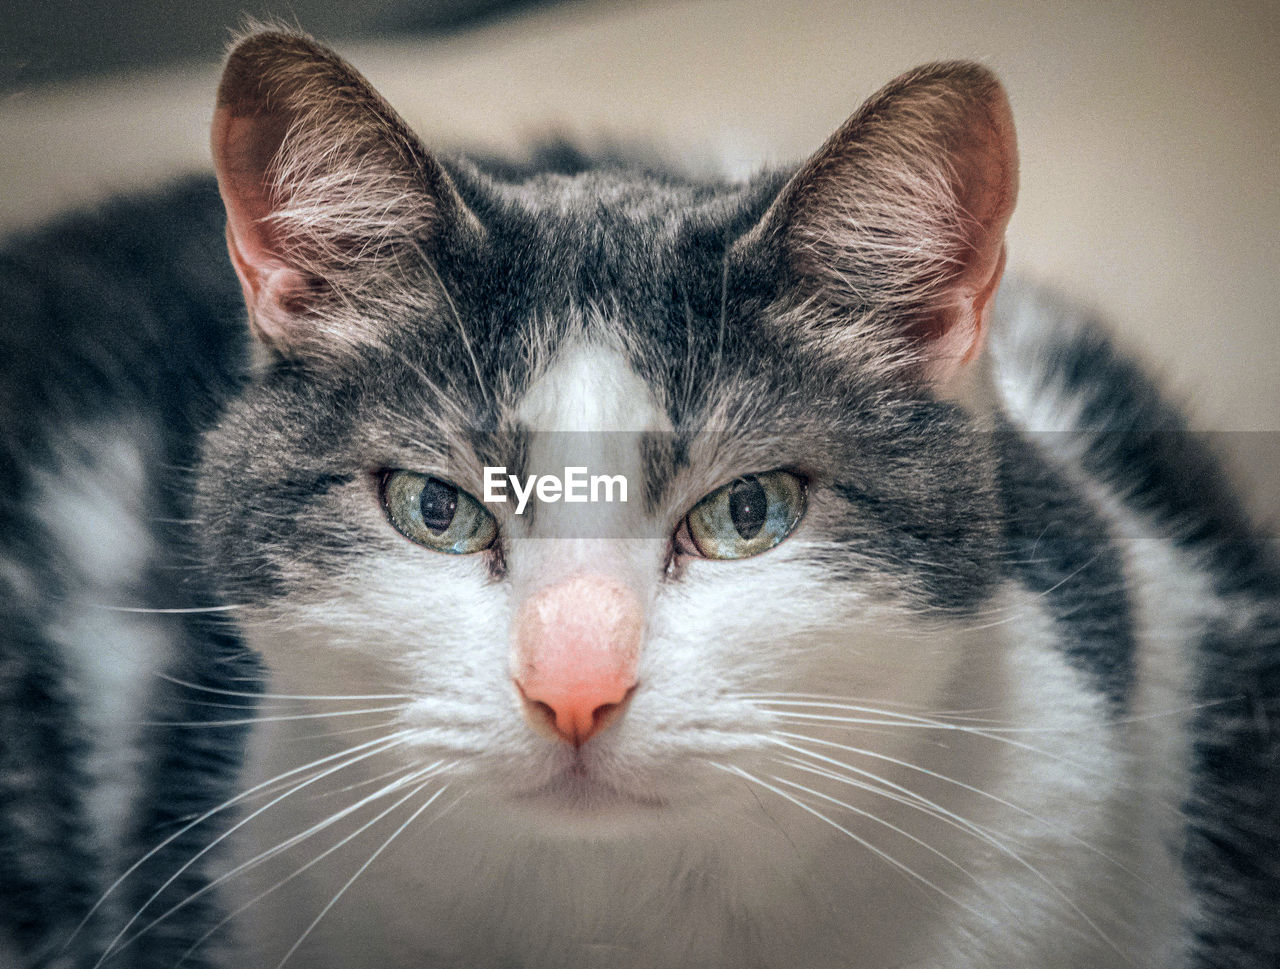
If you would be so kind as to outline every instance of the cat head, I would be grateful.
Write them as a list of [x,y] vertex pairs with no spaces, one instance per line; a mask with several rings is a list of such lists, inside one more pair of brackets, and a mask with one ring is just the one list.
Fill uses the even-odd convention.
[[818,692],[927,705],[941,695],[963,652],[958,627],[992,595],[999,531],[985,437],[943,391],[978,351],[1004,262],[1003,234],[1016,196],[1016,153],[1008,103],[995,77],[974,63],[933,64],[900,77],[864,104],[804,165],[732,184],[617,169],[504,176],[432,154],[354,69],[306,36],[269,31],[244,38],[231,53],[218,95],[212,138],[230,245],[254,336],[271,359],[206,440],[197,508],[206,557],[248,638],[296,693],[394,696],[395,756],[407,764],[440,759],[496,800],[534,806],[531,816],[690,807],[733,785],[732,771],[777,753],[777,699]]

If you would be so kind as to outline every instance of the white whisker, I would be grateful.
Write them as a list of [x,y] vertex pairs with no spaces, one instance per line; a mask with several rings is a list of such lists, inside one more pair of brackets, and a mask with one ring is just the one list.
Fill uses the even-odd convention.
[[381,789],[336,812],[302,832],[291,836],[278,844],[235,866],[174,905],[133,934],[117,951],[121,951],[159,924],[199,898],[235,877],[260,865],[334,825],[367,805],[419,780],[431,778],[453,766],[440,760],[426,767],[415,770],[385,786]]
[[[869,723],[879,727],[946,730],[979,737],[1032,753],[1069,766],[1083,773],[1095,773],[1097,769],[1089,765],[1074,761],[1060,754],[1002,735],[1003,732],[995,732],[973,726],[932,721],[922,717],[903,714],[903,720],[874,720]],[[851,717],[850,725],[857,725],[863,721]],[[838,747],[843,746],[832,741],[818,741]],[[882,713],[871,708],[866,708],[871,714]],[[799,715],[774,714],[780,718]],[[849,748],[856,752],[857,748]],[[780,731],[780,735],[787,735]]]
[[339,730],[334,730],[289,736],[284,742],[292,744],[306,742],[319,739],[329,739],[391,727],[401,722],[400,718],[396,717],[371,724]]
[[[383,752],[403,742],[411,731],[405,730],[389,738],[382,738],[360,746],[369,748],[335,766],[329,767],[303,780],[227,829],[188,860],[160,886],[149,897],[119,931],[108,945],[93,968],[98,969],[107,958],[112,955],[120,941],[151,904],[180,876],[202,857],[235,832],[286,798],[320,780],[365,759]],[[188,830],[193,825],[188,825],[183,831]],[[135,870],[140,861],[129,871]]]
[[[867,749],[854,747],[792,733],[779,732],[779,736],[830,746],[905,768],[954,786],[993,802],[1038,823],[1047,830],[1052,830],[1070,837],[1083,847],[1090,850],[1141,881],[1140,877],[1100,850],[1073,836],[1033,812],[996,795],[949,776],[891,756]],[[830,764],[887,786],[938,810],[968,826],[973,824],[923,798],[917,793],[868,771],[775,738],[773,742],[806,757]]]
[[[929,727],[973,733],[979,736],[990,734],[1021,733],[1071,736],[1094,728],[1033,727],[1020,725],[1010,725],[1010,721],[963,716],[963,712],[945,713],[906,713],[880,707],[873,707],[832,695],[801,693],[733,693],[730,698],[746,700],[764,708],[774,706],[840,709],[872,716],[900,718],[892,721],[853,718],[798,712],[779,713],[770,710],[771,715],[856,724]],[[1123,725],[1154,721],[1169,717],[1177,717],[1243,699],[1243,695],[1233,695],[1133,716],[1108,718],[1108,725]]]
[[413,700],[413,696],[409,694],[371,694],[357,695],[335,694],[309,694],[305,695],[242,691],[232,691],[190,682],[159,671],[157,676],[174,684],[198,691],[230,696],[259,699],[310,701],[348,701]]
[[355,710],[342,710],[273,716],[255,717],[209,721],[140,721],[138,725],[186,728],[219,727],[278,722],[296,721],[367,715],[376,713],[395,712],[402,711],[408,704],[378,707]]
[[[175,969],[216,932],[264,898],[272,894],[339,849],[412,798],[430,784],[432,778],[428,778],[420,784],[335,844],[230,913],[210,929],[188,948],[179,961]],[[359,785],[351,785],[341,791],[348,791]],[[379,780],[389,775],[385,774]]]
[[244,604],[229,604],[201,607],[161,608],[113,605],[100,603],[85,602],[77,600],[75,604],[91,608],[120,613],[170,615],[198,614],[226,612],[246,608]]
[[344,884],[317,915],[277,965],[275,969],[281,969],[288,961],[319,923],[358,878],[400,834],[424,812],[449,787],[446,785],[437,791],[428,799],[377,848],[369,858]]
[[[862,809],[824,793],[775,775],[770,775],[770,779],[797,789],[838,806],[854,814],[886,827],[923,848],[963,874],[976,884],[980,884],[979,878],[955,860],[927,842],[872,812]],[[916,808],[933,817],[946,820],[937,813],[898,795],[892,795],[868,783],[850,781],[851,786],[871,792],[908,806]],[[815,769],[812,773],[840,780],[829,772],[819,771]],[[792,765],[803,769],[803,764],[796,763]]]
[[816,809],[790,794],[737,767],[713,762],[713,766],[738,775],[763,787],[806,811],[842,833],[904,874],[936,892],[940,895],[984,922],[993,923],[991,917],[965,904],[927,878]]
[[[793,746],[784,744],[791,749],[869,778],[892,789],[900,791],[909,797],[951,819],[1024,868],[1045,885],[1098,935],[1107,945],[1128,962],[1133,962],[1102,929],[1046,875],[984,827],[973,822],[907,788],[874,774]],[[1050,830],[1059,830],[1033,814],[995,797],[999,802],[1017,810],[1038,821]],[[1073,837],[1082,846],[1090,849],[1128,873],[1133,874],[1102,852]],[[920,768],[920,770],[944,780],[951,780]],[[980,795],[985,792],[960,784]],[[836,781],[843,780],[839,776],[829,775]],[[899,761],[893,761],[909,767],[912,766]],[[1139,881],[1144,881],[1135,874]]]
[[387,737],[375,739],[317,759],[277,775],[239,793],[215,807],[208,810],[191,820],[145,853],[112,882],[73,930],[64,944],[62,952],[66,949],[105,902],[128,878],[150,859],[174,841],[198,825],[241,802],[258,794],[266,789],[277,787],[288,778],[304,773],[321,765],[390,740],[409,735],[407,730]]

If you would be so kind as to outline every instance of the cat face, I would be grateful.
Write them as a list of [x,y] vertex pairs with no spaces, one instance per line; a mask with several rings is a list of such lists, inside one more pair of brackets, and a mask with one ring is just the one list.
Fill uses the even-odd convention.
[[[198,504],[206,558],[246,635],[294,693],[374,697],[396,739],[382,754],[403,769],[440,763],[468,789],[539,826],[715,814],[726,800],[746,797],[740,775],[786,753],[786,730],[773,699],[828,694],[921,706],[939,701],[965,650],[958,620],[982,606],[992,591],[999,540],[986,447],[967,416],[934,392],[975,346],[1003,260],[1001,237],[1013,200],[1012,149],[1002,94],[984,71],[952,66],[908,77],[873,101],[790,179],[771,174],[744,185],[692,184],[629,173],[544,174],[504,182],[467,164],[436,161],[349,67],[301,37],[267,34],[241,42],[225,74],[214,138],[233,254],[256,334],[273,358],[206,440]],[[522,481],[580,470],[626,482],[626,500],[502,502],[482,499],[496,468]],[[885,131],[914,120],[926,102],[934,115],[896,141]]]

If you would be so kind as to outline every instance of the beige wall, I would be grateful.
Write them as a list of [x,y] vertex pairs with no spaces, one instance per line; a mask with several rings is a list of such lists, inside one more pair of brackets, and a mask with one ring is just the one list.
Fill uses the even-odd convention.
[[[791,3],[723,0],[703,3],[591,4],[555,9],[441,42],[389,43],[346,51],[425,134],[430,144],[517,147],[548,127],[589,140],[604,134],[648,140],[672,154],[739,171],[807,154],[874,88],[915,63],[946,57],[979,58],[1005,77],[1018,121],[1023,165],[1021,201],[1011,229],[1012,267],[1059,286],[1100,310],[1186,397],[1200,427],[1222,432],[1260,509],[1280,516],[1280,20],[1275,0],[1209,4],[1093,1],[949,3],[933,0]],[[176,169],[201,167],[215,67],[203,64],[180,73],[17,94],[0,103],[0,227],[26,224],[106,189],[144,185]]]

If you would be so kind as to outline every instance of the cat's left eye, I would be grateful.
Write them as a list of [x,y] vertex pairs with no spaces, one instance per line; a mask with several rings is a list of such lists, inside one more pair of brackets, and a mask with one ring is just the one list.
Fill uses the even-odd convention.
[[477,499],[443,479],[403,470],[384,472],[381,484],[381,498],[390,523],[407,538],[427,548],[449,554],[470,554],[491,547],[497,535],[497,526],[492,516]]
[[807,502],[805,481],[793,473],[778,470],[743,476],[707,495],[688,513],[676,535],[677,546],[684,552],[711,559],[738,559],[757,555],[776,546],[792,532],[805,513]]

